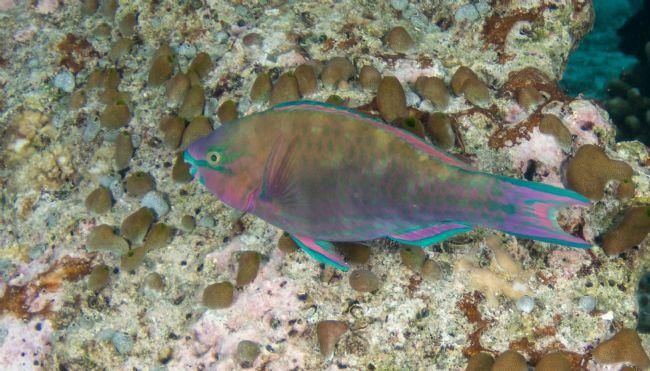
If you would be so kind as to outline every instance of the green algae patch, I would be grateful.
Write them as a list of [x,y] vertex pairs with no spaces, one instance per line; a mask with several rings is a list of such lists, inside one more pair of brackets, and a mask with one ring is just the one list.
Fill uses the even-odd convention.
[[124,219],[121,225],[121,234],[130,241],[135,244],[140,244],[146,235],[154,219],[154,215],[152,211],[146,207],[142,207]]
[[93,228],[88,237],[86,244],[87,250],[90,252],[109,252],[117,256],[121,256],[127,252],[129,248],[128,242],[122,237],[115,235],[113,227],[103,224]]
[[272,82],[269,73],[262,73],[257,76],[252,86],[250,93],[250,98],[252,102],[257,103],[265,103],[269,100],[272,88]]
[[172,115],[165,115],[161,120],[159,127],[163,134],[163,142],[168,148],[172,149],[176,149],[180,145],[184,131],[186,126],[183,120],[176,116]]
[[147,234],[145,239],[144,244],[147,250],[153,250],[162,248],[168,245],[171,239],[173,231],[171,227],[164,223],[157,223],[152,226]]
[[543,115],[539,126],[540,132],[551,135],[556,138],[561,147],[565,152],[569,152],[571,148],[572,140],[572,136],[570,132],[558,117],[552,114]]
[[86,197],[85,201],[85,205],[88,211],[97,214],[103,214],[110,210],[113,202],[111,193],[107,188],[103,187],[99,187],[94,190]]
[[122,255],[120,264],[120,268],[124,271],[129,272],[134,270],[141,265],[144,260],[145,255],[147,250],[144,246],[134,248],[130,249],[126,254]]
[[603,248],[607,255],[617,255],[641,243],[650,232],[650,206],[639,206],[628,209],[623,218],[618,224],[603,236]]
[[341,253],[349,263],[354,264],[363,264],[367,263],[370,257],[370,247],[366,245],[360,243],[352,242],[341,242],[335,244],[337,250],[341,252]]
[[401,53],[405,53],[409,51],[413,46],[414,42],[412,38],[405,28],[401,26],[398,26],[391,29],[387,34],[385,39],[387,46],[396,52]]
[[185,120],[190,121],[203,113],[205,102],[205,93],[203,88],[199,85],[193,85],[188,91],[179,110],[178,115]]
[[298,83],[295,77],[292,73],[283,73],[278,79],[275,83],[272,88],[270,99],[270,105],[274,105],[285,102],[290,101],[294,101],[300,99],[300,95],[299,90]]
[[566,173],[567,183],[567,187],[593,200],[599,200],[603,198],[606,184],[611,180],[616,180],[620,183],[617,194],[619,197],[626,198],[634,196],[634,185],[632,181],[633,170],[628,164],[622,161],[613,160],[608,157],[603,149],[595,145],[587,144],[580,147],[575,155],[569,162]]
[[408,116],[405,93],[401,84],[397,78],[393,76],[385,76],[381,81],[377,93],[377,103],[380,114],[385,121],[390,123],[400,118],[404,118]]
[[191,63],[189,69],[195,72],[201,79],[205,79],[214,68],[214,64],[208,54],[203,52],[197,54]]
[[340,339],[349,329],[349,325],[343,321],[329,320],[325,320],[319,322],[316,326],[316,333],[321,353],[323,356],[328,357],[333,354],[337,343]]
[[261,261],[261,256],[258,252],[254,251],[242,251],[239,256],[237,273],[236,280],[236,285],[239,287],[244,286],[254,281],[258,274],[259,268]]
[[103,264],[99,264],[93,268],[88,277],[87,285],[89,290],[95,291],[100,289],[104,287],[109,283],[110,279],[110,268]]
[[234,295],[234,286],[229,282],[219,282],[210,285],[205,288],[203,292],[202,300],[202,304],[207,307],[211,309],[221,309],[229,307],[232,304]]
[[298,86],[300,95],[304,97],[312,94],[316,91],[317,87],[317,78],[313,68],[306,64],[302,64],[295,69],[294,74],[297,81]]
[[130,196],[138,198],[142,198],[143,196],[154,188],[154,179],[148,172],[138,171],[127,176],[125,183],[126,192]]
[[184,130],[181,145],[181,149],[183,150],[189,147],[190,144],[196,140],[211,133],[212,131],[212,126],[209,121],[207,117],[203,116],[199,116],[194,118]]
[[436,112],[431,114],[427,120],[425,127],[425,130],[432,141],[437,145],[443,149],[451,149],[455,143],[455,136],[451,122],[451,120],[448,115],[440,112]]
[[255,342],[248,340],[243,340],[238,343],[236,351],[235,356],[239,363],[241,368],[251,368],[259,355],[260,351],[261,345]]
[[188,232],[188,233],[193,231],[196,225],[196,223],[195,218],[191,215],[184,215],[181,219],[180,223],[180,227],[184,232]]
[[238,119],[237,104],[235,101],[229,99],[222,103],[219,107],[217,111],[217,115],[219,119],[222,124]]
[[164,282],[163,277],[159,274],[155,272],[152,272],[147,275],[144,280],[145,284],[145,286],[151,290],[158,291],[156,292],[161,292],[164,288]]
[[373,292],[379,289],[380,285],[379,278],[375,274],[368,270],[364,269],[357,269],[350,274],[349,279],[350,286],[356,291],[361,292]]
[[408,268],[416,272],[420,272],[424,262],[426,258],[426,255],[423,249],[416,246],[401,246],[399,251],[402,263],[404,265]]
[[415,83],[415,90],[421,97],[430,101],[439,109],[443,109],[447,107],[450,97],[449,92],[443,80],[437,77],[419,76]]
[[424,126],[421,121],[414,117],[408,117],[404,118],[399,118],[395,121],[401,128],[412,133],[413,134],[421,138],[425,138],[425,130]]
[[123,103],[118,102],[109,105],[106,107],[100,116],[100,122],[102,127],[113,130],[118,129],[127,125],[131,118],[131,113],[127,105]]
[[364,89],[367,89],[372,91],[376,91],[381,81],[381,75],[379,71],[373,66],[369,65],[364,65],[361,69],[359,73],[359,82]]
[[177,183],[186,183],[190,182],[193,178],[190,172],[190,166],[184,161],[182,153],[176,155],[175,161],[172,168],[172,180]]
[[183,101],[190,87],[190,77],[186,74],[180,73],[169,79],[165,84],[165,92],[167,100],[167,104],[172,107],[176,107],[180,105]]
[[127,132],[123,131],[118,134],[115,143],[114,157],[115,165],[117,170],[121,170],[127,168],[132,157],[134,153],[134,147],[132,142],[131,135]]
[[350,60],[344,57],[335,57],[326,62],[321,75],[321,79],[324,84],[329,87],[335,87],[341,82],[345,82],[354,77],[356,71],[354,66]]
[[163,55],[154,59],[152,63],[149,71],[148,80],[148,84],[154,86],[158,86],[162,84],[166,81],[172,76],[173,70],[173,65],[172,61],[173,59],[171,55]]

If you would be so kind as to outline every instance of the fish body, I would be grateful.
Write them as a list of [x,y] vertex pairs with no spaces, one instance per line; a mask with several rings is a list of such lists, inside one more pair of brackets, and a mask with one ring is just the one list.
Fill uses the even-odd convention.
[[191,164],[194,176],[225,203],[239,210],[251,213],[288,232],[302,248],[320,261],[345,269],[346,265],[333,251],[330,241],[362,241],[386,236],[404,243],[426,246],[480,225],[523,237],[577,247],[589,247],[588,243],[563,231],[555,219],[556,210],[564,207],[589,204],[587,199],[569,190],[477,171],[445,152],[430,145],[409,133],[385,124],[380,120],[346,108],[310,101],[298,101],[278,105],[266,111],[245,117],[222,126],[209,135],[194,142],[185,153],[185,160]]

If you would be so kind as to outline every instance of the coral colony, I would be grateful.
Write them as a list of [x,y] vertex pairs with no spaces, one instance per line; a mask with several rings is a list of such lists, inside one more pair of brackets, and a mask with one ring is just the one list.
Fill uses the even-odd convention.
[[644,44],[629,46],[639,65],[610,82],[604,103],[564,92],[559,85],[568,57],[594,25],[594,5],[591,0],[513,1],[234,1],[0,0],[0,189],[0,369],[274,369],[283,370],[358,369],[577,370],[650,368],[649,305],[650,159],[647,144],[647,33],[638,33]]

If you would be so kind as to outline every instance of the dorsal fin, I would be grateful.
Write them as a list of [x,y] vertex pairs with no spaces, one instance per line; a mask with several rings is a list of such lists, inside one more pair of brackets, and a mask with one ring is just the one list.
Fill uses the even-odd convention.
[[308,100],[301,100],[282,103],[272,107],[272,110],[278,111],[301,110],[324,112],[343,115],[361,121],[390,132],[410,144],[414,147],[450,165],[466,169],[472,169],[469,165],[443,150],[429,144],[411,133],[386,124],[379,119],[360,112],[353,109],[328,103]]

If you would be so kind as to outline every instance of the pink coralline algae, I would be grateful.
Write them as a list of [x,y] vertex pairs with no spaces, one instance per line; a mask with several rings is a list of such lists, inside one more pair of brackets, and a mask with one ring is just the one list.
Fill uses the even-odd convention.
[[[190,340],[184,340],[179,343],[174,351],[175,357],[169,365],[169,369],[192,368],[200,368],[205,367],[218,370],[230,370],[236,368],[235,352],[240,341],[247,340],[269,345],[273,351],[263,351],[255,364],[263,362],[270,368],[286,369],[304,366],[303,358],[307,356],[291,342],[284,342],[289,331],[296,331],[302,333],[307,330],[307,324],[301,321],[289,325],[287,321],[297,318],[301,302],[297,299],[298,289],[293,281],[278,275],[278,267],[283,259],[279,251],[274,251],[270,261],[262,265],[256,280],[236,293],[233,306],[227,309],[207,310],[190,331],[192,335]],[[221,251],[208,257],[214,260],[220,272],[228,266],[229,257],[245,245],[237,237]]]

